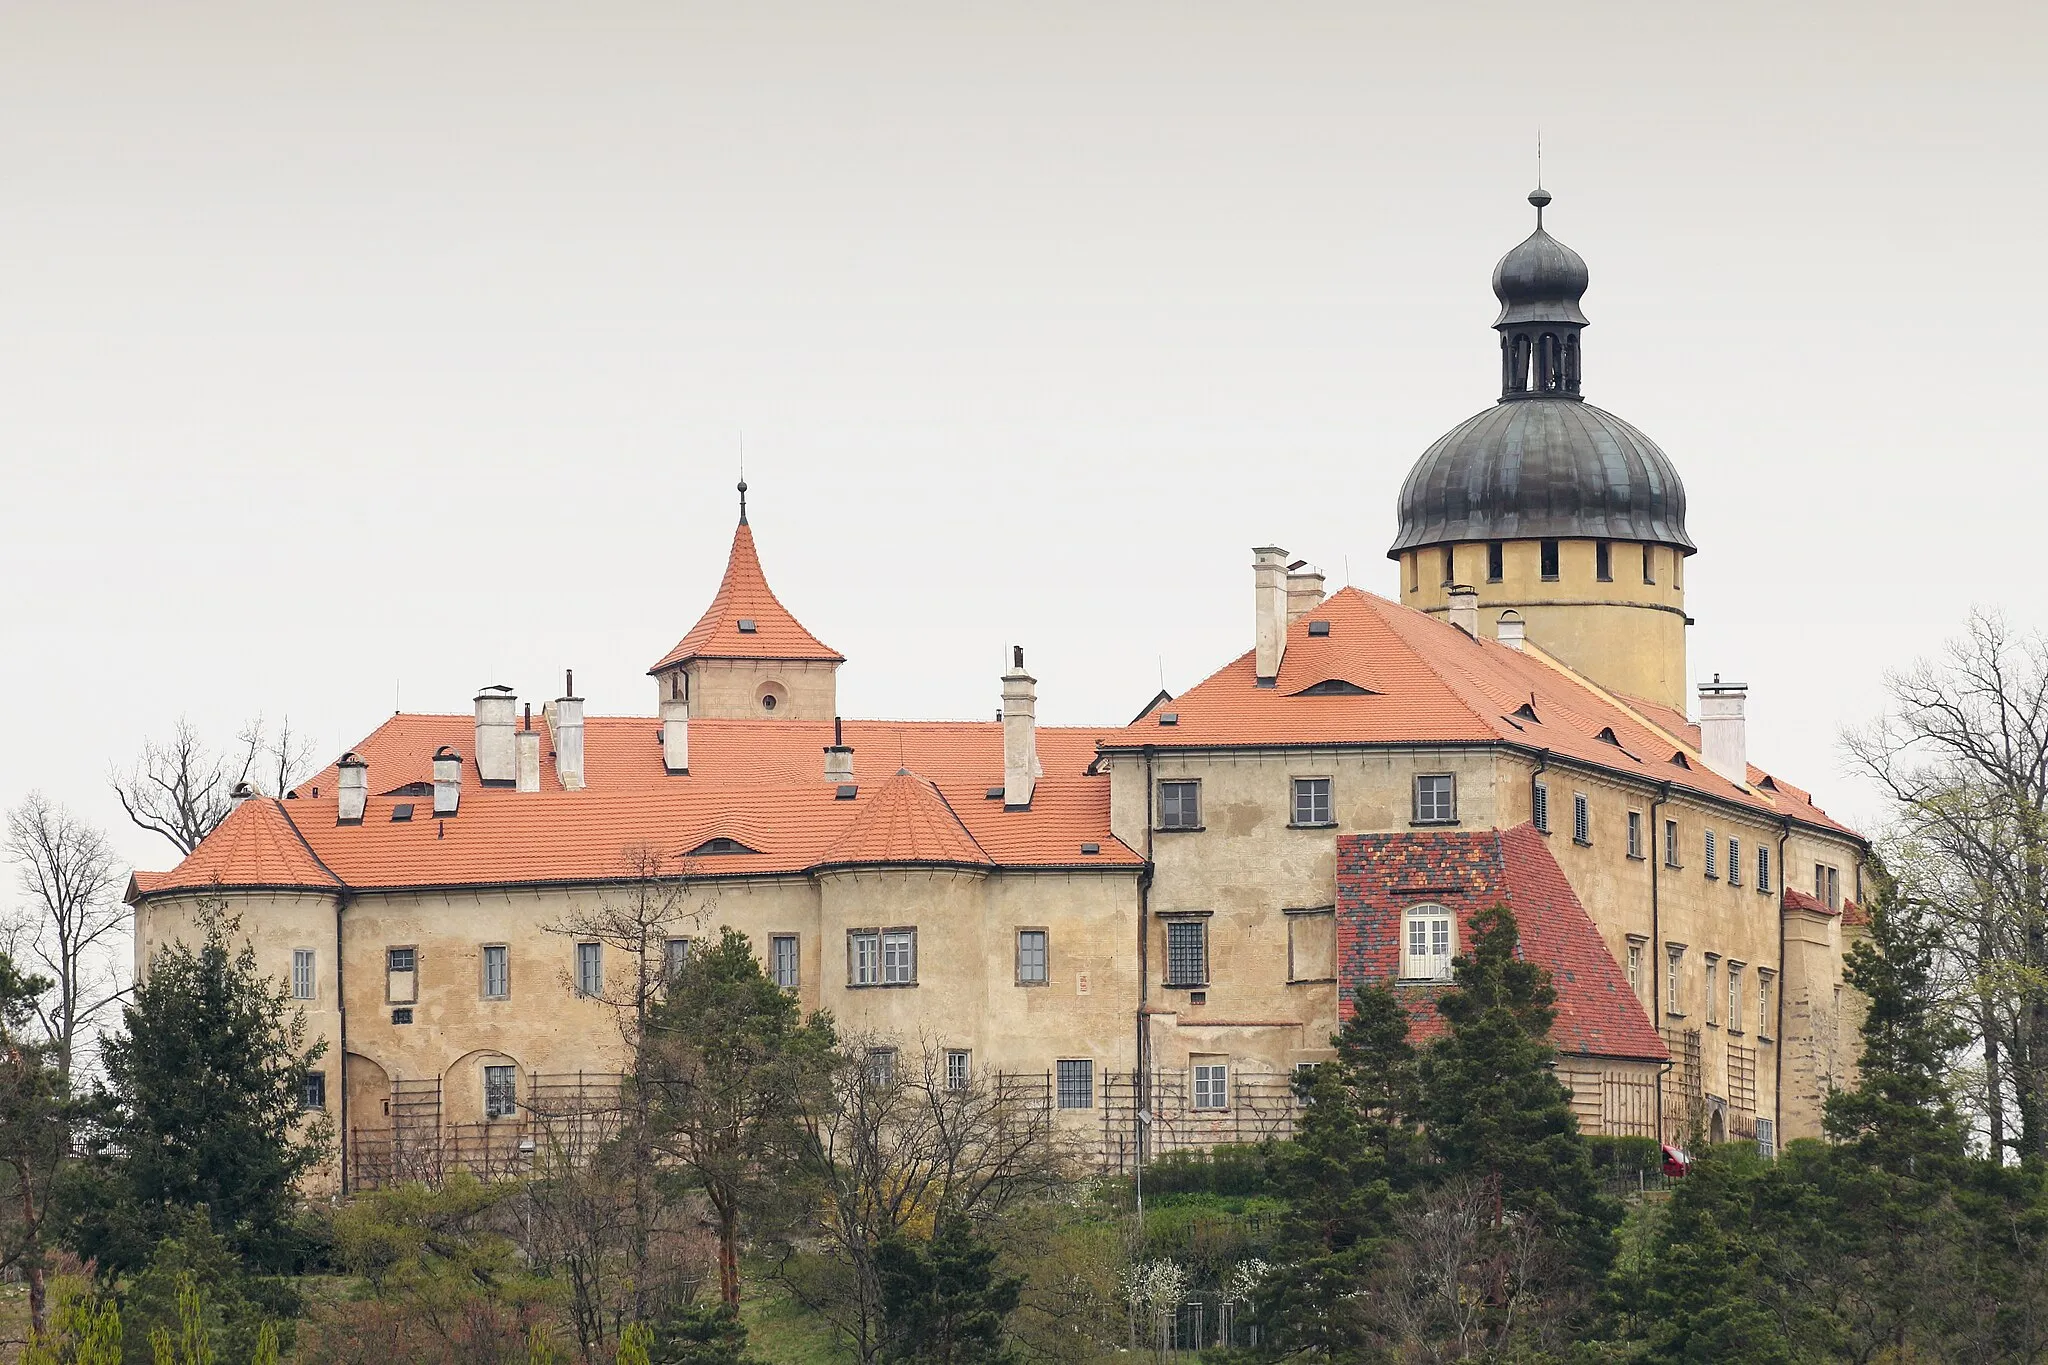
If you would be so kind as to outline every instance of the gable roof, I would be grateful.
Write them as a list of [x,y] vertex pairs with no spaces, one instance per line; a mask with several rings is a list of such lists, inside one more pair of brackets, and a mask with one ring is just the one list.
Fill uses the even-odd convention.
[[[843,663],[844,657],[811,634],[775,596],[765,579],[749,524],[743,519],[736,528],[725,573],[709,607],[700,619],[673,648],[648,670],[651,675],[698,658],[730,659],[810,660]],[[752,622],[751,630],[741,630],[742,621]]]

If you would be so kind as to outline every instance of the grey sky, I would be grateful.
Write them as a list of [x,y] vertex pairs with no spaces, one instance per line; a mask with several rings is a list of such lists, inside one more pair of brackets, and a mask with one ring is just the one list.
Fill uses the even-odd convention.
[[483,682],[551,696],[568,664],[597,712],[653,713],[646,668],[696,619],[723,565],[742,427],[759,541],[777,593],[849,659],[839,697],[849,715],[992,715],[1003,644],[1027,644],[1048,722],[1122,722],[1159,684],[1184,688],[1250,644],[1249,546],[1270,541],[1389,594],[1394,490],[1417,453],[1496,393],[1490,267],[1526,230],[1538,124],[1554,232],[1589,260],[1587,396],[1647,430],[1677,461],[1691,496],[1692,667],[1752,682],[1752,752],[1847,816],[1872,807],[1840,774],[1834,732],[1878,707],[1880,671],[1935,647],[1978,601],[2038,624],[2042,268],[2044,7],[2014,4],[1255,4],[9,5],[0,10],[0,643],[9,693],[0,803],[38,785],[107,824],[143,866],[168,866],[171,850],[122,826],[102,773],[184,712],[222,738],[256,710],[312,728],[329,757],[392,709],[462,710]]

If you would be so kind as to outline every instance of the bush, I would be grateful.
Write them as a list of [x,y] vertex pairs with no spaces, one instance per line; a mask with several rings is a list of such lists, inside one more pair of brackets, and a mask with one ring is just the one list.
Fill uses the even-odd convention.
[[1629,1136],[1587,1136],[1585,1140],[1597,1173],[1604,1178],[1633,1176],[1638,1173],[1657,1174],[1662,1170],[1661,1145],[1653,1138]]
[[1146,1195],[1207,1194],[1244,1197],[1275,1194],[1272,1153],[1270,1144],[1251,1145],[1221,1145],[1206,1151],[1175,1151],[1156,1158],[1145,1166],[1144,1183]]

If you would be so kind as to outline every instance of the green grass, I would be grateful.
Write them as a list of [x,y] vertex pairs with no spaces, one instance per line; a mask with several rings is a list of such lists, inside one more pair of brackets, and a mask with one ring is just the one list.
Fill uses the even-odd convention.
[[786,1291],[764,1276],[751,1274],[743,1278],[741,1316],[748,1329],[748,1355],[771,1365],[844,1365],[856,1357],[841,1346],[830,1324],[791,1298]]

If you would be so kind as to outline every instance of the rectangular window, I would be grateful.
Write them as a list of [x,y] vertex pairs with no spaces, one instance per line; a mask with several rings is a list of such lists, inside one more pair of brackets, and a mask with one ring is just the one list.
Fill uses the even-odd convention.
[[1772,1036],[1774,1021],[1772,1013],[1772,996],[1773,974],[1769,969],[1759,968],[1758,973],[1759,992],[1758,997],[1759,1012],[1757,1022],[1757,1033],[1762,1039],[1769,1040]]
[[1532,791],[1532,823],[1539,832],[1546,834],[1550,832],[1547,785],[1541,782],[1535,782]]
[[1559,541],[1546,539],[1540,542],[1540,570],[1541,578],[1547,581],[1555,581],[1560,577],[1559,568]]
[[417,1001],[418,981],[416,949],[409,947],[387,948],[387,1002],[409,1004]]
[[1626,825],[1627,857],[1640,860],[1644,855],[1642,844],[1643,826],[1642,813],[1638,811],[1628,811]]
[[1823,864],[1816,864],[1815,873],[1815,896],[1832,910],[1839,909],[1839,872],[1835,867]]
[[1716,833],[1709,829],[1704,832],[1704,856],[1705,862],[1704,875],[1709,879],[1718,879],[1718,858]]
[[1642,548],[1642,567],[1643,581],[1646,585],[1656,583],[1654,567],[1654,548],[1646,543]]
[[1502,541],[1489,542],[1487,549],[1487,576],[1489,582],[1499,582],[1503,580],[1504,554]]
[[1717,1026],[1720,1022],[1717,1010],[1718,971],[1719,963],[1716,955],[1708,954],[1704,957],[1703,973],[1704,977],[1704,991],[1705,1023],[1710,1026]]
[[1681,993],[1683,960],[1685,949],[1680,945],[1667,945],[1667,971],[1666,1012],[1672,1015],[1681,1016],[1685,1013]]
[[1672,868],[1680,867],[1678,852],[1679,825],[1676,820],[1667,820],[1664,825],[1664,866]]
[[1077,1060],[1060,1060],[1056,1062],[1056,1080],[1057,1106],[1061,1109],[1089,1109],[1094,1107],[1093,1060],[1081,1059]]
[[1220,1110],[1228,1108],[1228,1067],[1226,1063],[1207,1063],[1194,1065],[1194,1094],[1193,1107],[1198,1110]]
[[851,931],[848,937],[849,969],[849,984],[855,986],[872,986],[881,984],[881,956],[879,931]]
[[1454,783],[1452,775],[1421,775],[1414,780],[1414,821],[1421,824],[1451,823],[1455,821],[1455,804]]
[[1771,1160],[1776,1156],[1774,1120],[1766,1118],[1757,1118],[1756,1123],[1756,1140],[1759,1152],[1764,1159]]
[[1447,586],[1456,583],[1454,551],[1453,547],[1447,545],[1442,550],[1442,560],[1443,584]]
[[1728,884],[1732,887],[1740,887],[1742,877],[1742,850],[1740,840],[1732,836],[1728,840],[1727,854],[1728,864]]
[[513,1117],[517,1111],[516,1088],[516,1068],[510,1065],[488,1065],[483,1068],[485,1118],[492,1119]]
[[326,1106],[326,1088],[324,1072],[307,1072],[303,1079],[301,1102],[302,1109],[309,1111],[323,1111]]
[[1167,947],[1167,985],[1179,987],[1200,986],[1207,982],[1206,921],[1197,920],[1169,920],[1166,925]]
[[1744,999],[1742,991],[1744,964],[1729,962],[1727,970],[1728,1005],[1727,1025],[1731,1033],[1742,1033]]
[[602,945],[596,942],[581,942],[575,946],[577,991],[580,995],[593,998],[603,995],[604,981]]
[[867,1060],[870,1082],[877,1087],[884,1087],[894,1084],[896,1077],[897,1050],[893,1048],[877,1047],[868,1049]]
[[1627,945],[1626,964],[1627,978],[1631,991],[1639,997],[1642,989],[1643,943],[1632,939]]
[[1201,827],[1200,804],[1200,785],[1198,781],[1182,780],[1178,781],[1163,781],[1159,783],[1160,815],[1159,828],[1164,829],[1196,829]]
[[887,930],[882,936],[882,985],[910,985],[916,982],[916,938],[914,929]]
[[796,989],[800,980],[798,937],[793,935],[780,935],[771,938],[771,967],[773,979],[776,985],[785,989]]
[[663,957],[664,980],[672,982],[678,978],[689,956],[692,940],[686,937],[678,937],[665,939]]
[[311,1000],[315,998],[315,953],[311,950],[300,949],[293,952],[292,976],[292,997],[301,1000]]
[[949,1050],[946,1054],[945,1084],[948,1091],[961,1092],[969,1088],[971,1077],[971,1052],[966,1050]]
[[1611,548],[1609,542],[1601,541],[1596,543],[1596,577],[1598,581],[1607,582],[1612,581],[1611,564]]
[[1411,592],[1419,591],[1419,565],[1420,555],[1418,551],[1410,554],[1407,558],[1409,573],[1409,588]]
[[1406,932],[1402,977],[1415,980],[1449,980],[1452,976],[1452,920],[1448,912],[1436,907],[1412,911],[1406,916]]
[[482,948],[483,996],[488,999],[505,999],[509,997],[509,947],[501,945],[487,945]]
[[1293,823],[1302,826],[1324,826],[1333,823],[1331,795],[1331,778],[1295,778],[1293,782]]
[[1768,847],[1760,846],[1757,852],[1757,871],[1756,886],[1759,893],[1768,893],[1772,890],[1771,875],[1771,854]]
[[1043,985],[1049,982],[1048,933],[1043,929],[1018,930],[1016,945],[1016,980],[1019,985]]
[[1574,842],[1583,846],[1590,846],[1590,815],[1588,798],[1583,794],[1574,792],[1573,801],[1573,834]]

